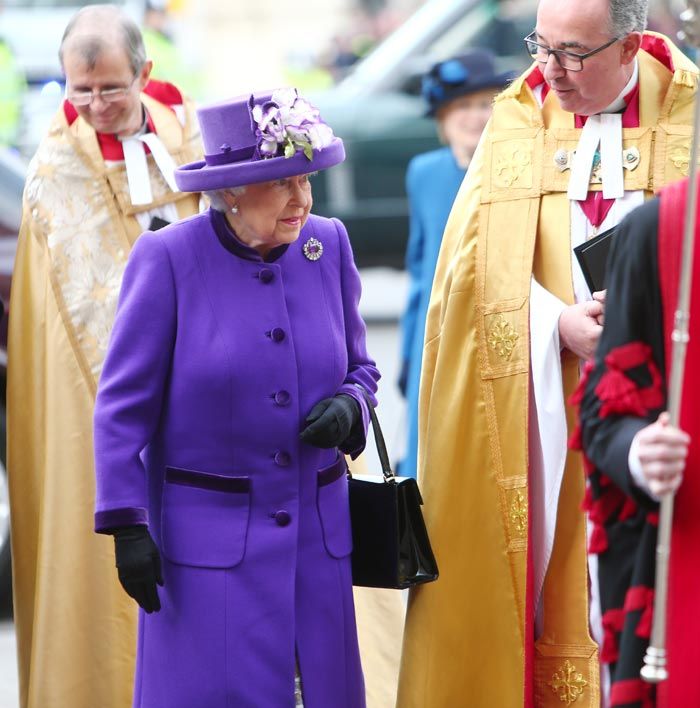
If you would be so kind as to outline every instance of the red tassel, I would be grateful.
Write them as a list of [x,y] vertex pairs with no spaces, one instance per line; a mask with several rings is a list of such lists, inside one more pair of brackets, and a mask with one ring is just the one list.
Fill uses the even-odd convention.
[[626,595],[624,606],[625,612],[629,612],[643,610],[638,623],[635,633],[638,637],[646,639],[650,637],[652,625],[653,613],[654,589],[643,586],[636,586],[629,589]]
[[623,609],[614,609],[606,611],[602,618],[602,623],[604,631],[604,636],[603,645],[600,656],[600,661],[606,664],[615,663],[619,656],[619,648],[617,635],[622,631],[625,613]]
[[619,514],[618,519],[621,521],[631,518],[636,514],[637,509],[637,505],[631,497],[627,497],[621,510]]
[[602,402],[598,417],[603,418],[613,415],[636,415],[643,418],[648,411],[643,404],[639,388],[619,370],[612,369],[607,371],[601,378],[595,390],[596,395]]
[[608,367],[623,370],[634,368],[643,364],[651,360],[651,347],[647,344],[640,341],[635,341],[622,345],[611,350],[605,357],[605,362]]
[[651,525],[657,527],[658,527],[659,519],[659,513],[657,512],[649,512],[646,517],[647,522]]
[[578,384],[574,392],[570,397],[568,401],[569,405],[573,406],[577,406],[581,403],[591,374],[594,368],[594,363],[590,360],[585,362]]
[[567,444],[569,449],[579,451],[583,449],[582,442],[582,428],[579,420],[576,425],[573,432],[569,438]]
[[604,528],[601,524],[595,524],[591,535],[588,549],[590,553],[597,554],[605,552],[608,547],[608,541],[607,534]]
[[[651,409],[660,407],[663,403],[662,378],[658,368],[652,357],[651,347],[640,342],[633,342],[612,350],[604,359],[608,370],[601,378],[595,390],[602,403],[599,415],[602,418],[615,414],[631,414],[643,417]],[[625,375],[625,371],[646,364],[652,381],[650,386],[641,388]]]
[[585,489],[584,498],[582,504],[582,510],[586,511],[590,511],[594,502],[592,488],[588,484]]

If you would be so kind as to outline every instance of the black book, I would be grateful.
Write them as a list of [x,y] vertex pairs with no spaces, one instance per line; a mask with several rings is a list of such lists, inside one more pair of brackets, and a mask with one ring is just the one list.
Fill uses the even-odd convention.
[[617,227],[614,227],[603,232],[574,248],[574,251],[589,289],[593,292],[604,290],[606,286],[605,280],[607,259]]

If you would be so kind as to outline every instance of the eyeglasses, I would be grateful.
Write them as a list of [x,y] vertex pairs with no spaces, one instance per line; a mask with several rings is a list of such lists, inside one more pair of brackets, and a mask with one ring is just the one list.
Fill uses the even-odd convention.
[[106,89],[102,89],[98,91],[86,91],[82,92],[66,93],[67,98],[74,106],[85,106],[90,105],[97,96],[106,103],[113,103],[118,101],[127,96],[138,77],[137,75],[127,86],[118,88]]
[[620,39],[616,37],[603,45],[587,53],[581,54],[564,50],[554,49],[535,42],[536,30],[527,35],[524,39],[527,50],[531,57],[542,64],[546,64],[550,54],[554,56],[560,67],[566,71],[579,72],[583,70],[583,60],[588,58],[600,52],[609,47]]

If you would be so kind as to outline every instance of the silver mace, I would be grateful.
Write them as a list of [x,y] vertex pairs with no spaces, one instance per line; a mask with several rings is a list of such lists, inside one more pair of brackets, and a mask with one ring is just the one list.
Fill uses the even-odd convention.
[[[694,106],[693,132],[690,154],[688,187],[685,211],[680,283],[672,337],[672,365],[669,385],[668,408],[671,426],[679,427],[680,410],[687,344],[689,340],[689,310],[696,216],[698,132],[700,125],[700,101],[696,95]],[[651,640],[644,659],[641,676],[648,683],[656,684],[668,679],[666,643],[666,632],[669,562],[674,503],[674,493],[670,492],[661,497],[656,558],[654,607]],[[687,8],[679,15],[683,29],[680,36],[696,47],[700,47],[700,0],[687,0]]]

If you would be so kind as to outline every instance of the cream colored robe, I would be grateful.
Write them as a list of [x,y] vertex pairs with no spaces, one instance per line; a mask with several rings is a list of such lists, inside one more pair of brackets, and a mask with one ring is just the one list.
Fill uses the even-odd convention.
[[[30,165],[24,196],[24,212],[12,282],[8,362],[8,467],[11,501],[14,598],[22,708],[129,708],[132,699],[137,607],[118,584],[112,538],[93,533],[94,491],[92,418],[95,390],[111,328],[122,274],[129,251],[141,231],[130,202],[123,164],[106,167],[93,129],[79,117],[70,127],[60,109]],[[192,106],[187,105],[184,129],[172,111],[145,94],[141,97],[155,124],[157,133],[178,164],[199,159],[201,152]],[[197,212],[199,195],[172,193],[148,156],[154,202],[137,208],[143,212],[175,201],[180,218]]]

